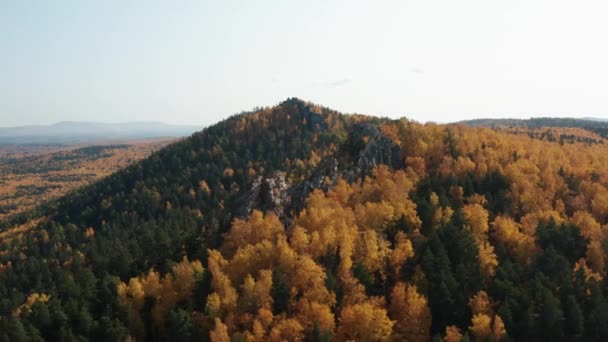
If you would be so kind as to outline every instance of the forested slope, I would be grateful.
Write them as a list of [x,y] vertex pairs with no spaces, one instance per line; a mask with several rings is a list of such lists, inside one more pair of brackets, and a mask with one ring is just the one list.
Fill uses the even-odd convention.
[[562,142],[518,132],[450,125],[419,124],[405,119],[392,120],[363,116],[348,116],[292,98],[275,107],[237,115],[158,152],[143,161],[35,211],[2,223],[0,263],[1,337],[7,340],[119,340],[131,337],[140,340],[255,340],[259,341],[398,340],[608,340],[608,284],[606,278],[606,246],[608,215],[608,152],[603,137],[566,127],[564,133],[582,138]]
[[591,132],[606,138],[608,137],[608,122],[605,120],[583,119],[569,118],[562,118],[540,117],[542,118],[518,119],[478,119],[463,121],[459,123],[474,127],[510,128],[520,128],[531,130],[545,130],[548,128],[577,128]]
[[[127,144],[117,144],[82,146],[23,145],[17,146],[0,146],[0,221],[6,218],[31,209],[50,199],[58,198],[72,190],[94,182],[148,156],[153,152],[175,141],[175,139],[165,140],[131,141]],[[44,153],[45,149],[53,152]]]

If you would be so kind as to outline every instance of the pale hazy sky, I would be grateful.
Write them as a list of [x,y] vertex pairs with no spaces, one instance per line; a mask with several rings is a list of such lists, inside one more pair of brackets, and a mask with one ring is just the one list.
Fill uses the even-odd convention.
[[393,116],[406,116],[421,121],[451,121],[479,117],[582,116],[608,116],[608,4],[604,1],[514,0],[326,1],[227,1],[164,1],[0,0],[0,126],[50,123],[67,120],[105,121],[110,122],[151,120],[175,123],[207,125],[234,113],[258,106],[273,105],[289,97],[300,97],[341,111]]

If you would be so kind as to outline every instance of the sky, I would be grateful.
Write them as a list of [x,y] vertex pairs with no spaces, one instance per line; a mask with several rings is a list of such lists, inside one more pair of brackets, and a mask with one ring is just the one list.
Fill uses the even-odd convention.
[[604,1],[519,0],[499,1],[490,0],[350,1],[313,0],[301,1],[232,1],[163,1],[1,0],[0,5],[0,126],[47,124],[63,121],[157,121],[176,124],[209,125],[233,114],[259,106],[271,106],[293,96],[345,112],[409,118],[419,121],[446,122],[483,117],[582,116],[608,117],[608,47],[606,43],[608,3]]

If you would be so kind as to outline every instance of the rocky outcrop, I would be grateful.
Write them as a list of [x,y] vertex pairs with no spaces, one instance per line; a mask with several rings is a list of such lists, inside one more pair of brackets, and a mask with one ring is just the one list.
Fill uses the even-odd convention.
[[286,226],[290,226],[291,219],[305,207],[308,196],[316,189],[327,191],[336,184],[339,178],[343,177],[350,182],[356,181],[370,174],[374,167],[384,164],[393,169],[399,169],[405,167],[400,147],[389,138],[381,133],[377,125],[366,123],[357,125],[351,133],[350,142],[355,149],[352,163],[347,166],[340,166],[337,158],[333,157],[328,158],[317,165],[308,179],[295,185],[290,184],[283,173],[278,171],[266,178],[260,177],[253,182],[250,189],[239,203],[239,216],[248,216],[253,210],[274,211]]
[[287,208],[290,203],[290,197],[288,191],[290,186],[286,180],[284,173],[277,171],[269,178],[264,179],[261,186],[262,200],[266,207],[265,210],[273,210],[279,217],[283,217]]
[[265,211],[272,211],[276,213],[279,218],[285,218],[286,210],[290,203],[290,198],[289,191],[290,185],[285,178],[284,173],[277,171],[267,178],[262,177],[258,177],[252,184],[249,191],[245,195],[239,202],[240,209],[238,211],[239,216],[248,216],[254,209]]

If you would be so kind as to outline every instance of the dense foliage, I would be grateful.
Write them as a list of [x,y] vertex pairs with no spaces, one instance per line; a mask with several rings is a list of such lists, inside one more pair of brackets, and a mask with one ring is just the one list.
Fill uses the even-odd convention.
[[[122,144],[95,145],[82,147],[77,146],[49,145],[26,145],[12,146],[0,145],[0,221],[9,217],[26,212],[49,200],[58,198],[72,190],[94,182],[146,157],[170,143],[175,139],[160,139]],[[6,227],[0,222],[0,230]]]
[[[546,131],[548,127],[550,131],[559,128],[579,128],[575,130],[576,134],[564,134],[560,135],[560,140],[565,138],[576,139],[582,139],[584,140],[590,137],[586,134],[581,134],[581,131],[587,131],[598,135],[604,138],[608,138],[608,121],[604,120],[588,119],[562,118],[552,118],[547,117],[543,118],[517,119],[479,119],[464,121],[462,123],[470,126],[479,127],[506,128],[523,128],[529,133],[541,131]],[[598,139],[598,140],[591,138],[596,142],[601,142],[604,140]]]
[[[360,116],[345,116],[292,98],[275,107],[237,115],[158,152],[145,160],[28,215],[3,223],[14,227],[0,233],[0,340],[118,340],[130,337],[140,340],[282,341],[379,340],[608,340],[608,282],[606,278],[606,260],[608,209],[608,152],[601,136],[561,127],[562,132],[601,143],[573,140],[566,144],[516,132],[451,125],[422,125],[403,119],[394,121]],[[265,212],[254,210],[245,217],[236,217],[243,199],[257,179],[282,171],[293,187],[311,178],[318,166],[331,157],[340,161],[339,177],[327,180],[330,190],[315,189],[308,195],[304,209],[286,219],[272,210]],[[402,167],[376,165],[368,170],[360,169],[366,162],[356,158],[373,148],[371,137],[361,136],[360,123],[379,128],[382,136],[399,148]]]

